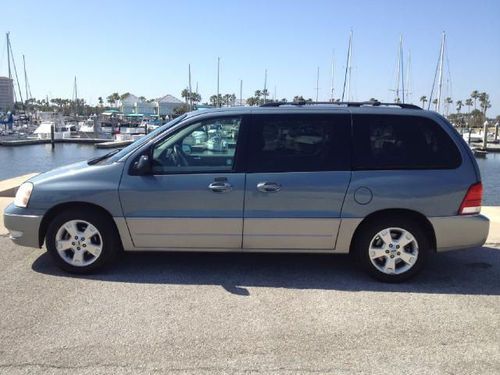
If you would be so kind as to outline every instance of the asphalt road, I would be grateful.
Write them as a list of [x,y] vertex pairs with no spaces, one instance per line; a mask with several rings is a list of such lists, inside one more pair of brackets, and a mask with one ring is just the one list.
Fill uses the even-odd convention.
[[347,256],[238,254],[130,254],[104,273],[88,277],[69,276],[57,270],[43,251],[18,247],[3,236],[0,240],[0,373],[17,374],[101,374],[199,373],[204,374],[386,374],[499,374],[500,368],[500,249],[487,247],[434,256],[426,270],[416,279],[406,284],[392,285],[373,281],[355,267]]

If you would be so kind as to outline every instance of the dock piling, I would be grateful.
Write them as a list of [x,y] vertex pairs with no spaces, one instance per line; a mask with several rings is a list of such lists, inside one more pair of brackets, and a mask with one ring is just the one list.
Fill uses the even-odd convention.
[[55,141],[54,143],[55,133],[54,135],[55,131],[54,126],[56,125],[52,124],[51,127],[51,146],[53,150],[55,147]]

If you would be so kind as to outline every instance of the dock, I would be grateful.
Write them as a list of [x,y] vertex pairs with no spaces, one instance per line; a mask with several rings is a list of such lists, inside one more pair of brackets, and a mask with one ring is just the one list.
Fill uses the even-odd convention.
[[[35,145],[44,144],[50,144],[52,140],[48,139],[20,139],[18,140],[10,140],[0,141],[0,146],[10,147],[19,146]],[[110,142],[110,139],[96,138],[64,138],[60,139],[55,139],[53,143],[66,143],[89,144],[97,144],[101,143]]]

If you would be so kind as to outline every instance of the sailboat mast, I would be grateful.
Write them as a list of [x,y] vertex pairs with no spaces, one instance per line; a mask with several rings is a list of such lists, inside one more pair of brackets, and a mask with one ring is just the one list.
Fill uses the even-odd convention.
[[9,79],[12,79],[11,69],[10,60],[10,33],[8,32],[7,31],[6,36],[7,52],[8,70],[8,75]]
[[220,57],[218,57],[217,64],[217,93],[216,106],[219,107],[220,107],[220,102],[219,98],[220,92]]
[[334,75],[335,57],[334,52],[333,52],[331,68],[331,80],[330,97],[330,101],[333,102],[334,100]]
[[239,94],[240,100],[240,106],[243,105],[242,98],[243,82],[243,80],[240,80],[240,94],[239,92],[240,96]]
[[266,99],[267,97],[267,69],[265,69],[264,86],[263,94],[264,98],[264,103],[268,102],[267,101]]
[[25,95],[27,101],[29,99],[28,92],[28,82],[26,69],[25,56],[23,53],[23,67],[24,71],[25,89]]
[[[350,33],[348,50],[347,55],[347,59],[345,72],[342,96],[342,101],[344,101],[345,94],[346,90],[346,86],[350,80],[350,61],[351,57],[352,39],[352,30]],[[350,86],[350,81],[349,84]]]
[[193,109],[192,100],[192,94],[191,77],[191,71],[190,64],[188,64],[188,68],[189,82],[189,110],[191,111]]
[[319,69],[321,68],[317,67],[317,74],[316,91],[316,102],[318,102],[319,94]]
[[402,103],[405,103],[405,95],[404,76],[404,64],[403,45],[403,38],[401,34],[400,39],[400,60],[401,68],[400,66],[401,76],[402,96]]
[[444,55],[444,51],[446,36],[444,31],[442,35],[442,40],[440,53],[439,68],[438,91],[437,102],[437,112],[440,112],[441,104],[442,89],[443,77],[443,71]]

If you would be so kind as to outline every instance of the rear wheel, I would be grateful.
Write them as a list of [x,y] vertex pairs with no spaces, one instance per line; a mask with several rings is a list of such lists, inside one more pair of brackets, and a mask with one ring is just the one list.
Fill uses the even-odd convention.
[[406,280],[414,276],[422,269],[430,251],[430,242],[425,232],[417,222],[402,217],[400,218],[378,220],[364,224],[355,240],[355,250],[363,266],[370,275],[379,280],[389,282],[398,282]]
[[83,274],[92,272],[110,262],[116,255],[119,244],[119,240],[114,226],[109,219],[91,210],[78,210],[77,212],[65,211],[59,214],[53,219],[48,228],[46,239],[46,246],[48,251],[58,266],[64,270],[70,272]]

